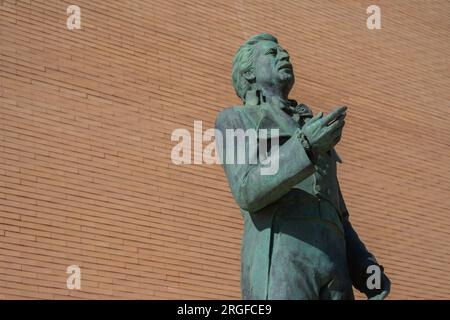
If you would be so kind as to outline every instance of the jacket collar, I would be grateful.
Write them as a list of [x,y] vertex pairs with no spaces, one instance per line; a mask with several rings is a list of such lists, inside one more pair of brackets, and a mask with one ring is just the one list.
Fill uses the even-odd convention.
[[279,136],[292,136],[296,130],[300,129],[301,123],[300,119],[307,117],[312,117],[312,113],[309,108],[302,104],[298,105],[295,100],[287,100],[285,101],[277,98],[263,97],[256,91],[252,91],[247,94],[245,106],[240,110],[250,122],[255,130],[268,129],[268,134],[270,135],[270,129],[279,129]]

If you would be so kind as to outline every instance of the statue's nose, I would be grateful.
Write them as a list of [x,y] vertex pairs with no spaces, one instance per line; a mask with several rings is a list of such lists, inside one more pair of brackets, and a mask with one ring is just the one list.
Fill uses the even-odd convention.
[[283,51],[282,50],[279,54],[279,60],[282,61],[289,61],[289,54]]

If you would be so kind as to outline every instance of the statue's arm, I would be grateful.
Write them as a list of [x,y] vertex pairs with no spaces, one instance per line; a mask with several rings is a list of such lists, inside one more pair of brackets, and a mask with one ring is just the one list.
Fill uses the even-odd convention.
[[[389,294],[390,288],[390,281],[384,273],[382,266],[378,264],[378,263],[374,255],[370,253],[354,229],[349,219],[349,214],[344,201],[340,188],[339,189],[339,195],[340,201],[339,205],[341,211],[346,243],[347,253],[347,258],[350,276],[354,287],[361,292],[366,294],[368,297],[372,297],[378,294],[381,299],[383,299]],[[382,271],[382,286],[381,290],[371,292],[367,287],[367,283],[366,282],[369,275],[366,269],[371,265],[378,265]]]
[[[216,128],[222,132],[223,138],[223,147],[224,153],[222,156],[224,170],[231,188],[232,193],[239,206],[244,210],[251,212],[255,212],[261,209],[277,200],[287,193],[293,186],[314,173],[314,166],[301,143],[298,136],[300,132],[297,132],[279,148],[279,158],[278,171],[272,175],[261,175],[261,163],[251,164],[226,164],[226,153],[231,152],[236,153],[236,142],[233,150],[227,150],[226,135],[225,129],[231,129],[240,128],[245,129],[240,121],[239,116],[233,110],[227,109],[219,115],[216,121]],[[249,153],[248,139],[246,139],[245,153]],[[220,147],[218,152],[221,152]]]
[[347,251],[347,257],[350,277],[351,277],[353,286],[361,292],[366,292],[366,280],[368,275],[366,271],[369,265],[377,264],[375,257],[368,251],[364,244],[360,239],[353,227],[350,221],[348,216],[343,218],[343,224],[345,235]]

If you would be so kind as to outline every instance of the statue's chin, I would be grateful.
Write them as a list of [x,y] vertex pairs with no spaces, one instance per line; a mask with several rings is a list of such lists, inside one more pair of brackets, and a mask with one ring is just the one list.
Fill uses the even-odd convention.
[[289,87],[289,89],[292,88],[295,81],[294,75],[293,75],[292,71],[290,72],[280,72],[280,80],[283,84],[285,86]]
[[293,71],[290,69],[282,69],[279,74],[280,80],[285,81],[292,80],[294,78]]

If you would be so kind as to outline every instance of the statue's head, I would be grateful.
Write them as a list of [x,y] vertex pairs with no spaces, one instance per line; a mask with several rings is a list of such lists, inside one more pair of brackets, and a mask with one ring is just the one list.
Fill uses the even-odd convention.
[[292,88],[295,80],[292,66],[289,61],[289,54],[278,44],[278,40],[271,34],[264,33],[253,36],[244,43],[237,51],[233,59],[232,78],[233,85],[237,94],[245,104],[246,91],[264,89],[262,90],[282,93],[286,98]]

